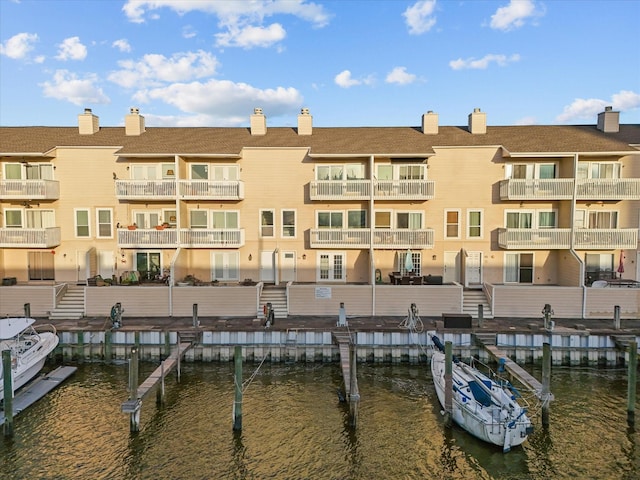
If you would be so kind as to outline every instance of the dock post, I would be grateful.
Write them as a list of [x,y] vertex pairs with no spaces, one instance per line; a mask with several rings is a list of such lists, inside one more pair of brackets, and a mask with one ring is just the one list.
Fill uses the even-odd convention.
[[31,317],[30,303],[25,303],[24,306],[25,317]]
[[358,410],[360,398],[358,389],[356,368],[357,362],[357,350],[355,345],[351,343],[350,350],[350,396],[349,400],[350,416],[350,424],[352,428],[356,428],[358,419]]
[[[137,399],[139,365],[138,364],[139,357],[137,348],[131,348],[131,354],[129,366],[129,401],[136,401]],[[140,416],[140,408],[138,407],[130,415],[130,432],[139,432]]]
[[549,342],[543,343],[542,388],[542,424],[545,429],[549,426],[549,415],[550,393],[551,365],[551,347]]
[[136,350],[140,351],[140,331],[135,331],[134,334],[134,341]]
[[163,359],[161,354],[160,359],[161,379],[161,383],[156,393],[156,403],[159,407],[165,404],[165,379],[164,364]]
[[112,360],[112,345],[113,341],[112,336],[112,331],[110,330],[106,330],[105,332],[104,355],[104,361],[109,362],[109,364]]
[[181,343],[180,332],[177,332],[177,352],[178,350],[177,359],[177,368],[176,366],[177,372],[177,378],[178,382],[180,382],[181,372],[181,360],[180,347]]
[[192,325],[193,327],[197,327],[198,325],[198,304],[196,303],[194,303],[192,307]]
[[635,422],[636,385],[637,383],[637,364],[638,360],[637,353],[637,342],[633,341],[629,343],[628,382],[628,393],[627,422],[630,427],[634,427]]
[[167,357],[169,356],[171,352],[170,339],[170,333],[167,329],[164,333],[164,356]]
[[[5,414],[4,433],[4,437],[12,437],[14,432],[13,427],[13,379],[11,374],[3,375],[4,401],[4,410]],[[11,350],[2,350],[2,366],[3,372],[11,372]]]
[[483,324],[483,306],[482,304],[478,304],[477,306],[478,310],[478,327],[481,328],[482,328]]
[[238,431],[242,430],[242,405],[243,401],[242,380],[242,367],[243,369],[242,360],[242,347],[236,344],[234,352],[234,361],[235,371],[234,375],[235,389],[235,395],[233,413],[233,430]]
[[620,307],[621,306],[618,305],[614,306],[614,329],[619,331],[620,327]]
[[453,384],[452,377],[452,363],[453,359],[452,348],[452,341],[445,341],[445,373],[444,377],[445,381],[445,387],[444,418],[446,427],[451,427],[452,423]]

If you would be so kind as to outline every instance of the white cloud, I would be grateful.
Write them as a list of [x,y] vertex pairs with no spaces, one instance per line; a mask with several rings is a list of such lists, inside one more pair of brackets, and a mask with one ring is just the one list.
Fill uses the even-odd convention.
[[24,32],[15,35],[7,40],[4,44],[0,44],[0,55],[4,55],[10,58],[18,60],[27,58],[29,52],[34,49],[34,43],[38,41],[39,39],[38,35]]
[[131,51],[131,47],[127,40],[125,39],[118,39],[112,43],[112,47],[117,48],[122,52],[129,52]]
[[182,28],[182,34],[183,38],[187,38],[188,39],[197,36],[197,32],[191,25],[187,25]]
[[510,0],[508,5],[497,9],[495,14],[491,18],[490,26],[494,29],[506,31],[522,27],[526,19],[543,15],[542,11],[537,9],[533,0]]
[[216,45],[224,47],[240,47],[248,49],[255,47],[268,47],[283,40],[286,36],[286,32],[280,24],[274,23],[267,27],[255,26],[246,26],[242,28],[231,27],[227,32],[216,34]]
[[109,74],[108,79],[121,86],[128,88],[156,86],[169,82],[178,82],[214,75],[219,64],[215,56],[207,52],[201,50],[196,52],[178,53],[169,58],[159,54],[146,54],[138,61],[129,60],[117,62],[122,69]]
[[345,70],[334,76],[334,83],[343,88],[349,88],[353,86],[362,85],[371,85],[374,83],[374,79],[372,75],[358,79],[352,78],[352,74],[349,70]]
[[[247,112],[251,112],[257,106],[262,107],[268,116],[276,116],[292,112],[300,108],[303,102],[303,98],[299,91],[294,88],[279,87],[272,89],[259,89],[245,83],[236,83],[229,81],[210,80],[206,82],[177,83],[164,87],[139,91],[134,95],[133,100],[141,103],[156,102],[161,101],[176,107],[183,112],[193,113],[201,116],[203,126],[224,122],[228,124],[237,120],[237,124],[246,122]],[[188,119],[189,124],[193,124],[194,116]]]
[[96,85],[99,79],[96,74],[88,74],[83,78],[78,78],[76,74],[65,70],[57,70],[55,73],[51,82],[45,82],[39,85],[42,87],[44,96],[67,101],[75,105],[98,104],[105,104],[111,101],[103,92],[101,88]]
[[416,75],[408,73],[406,70],[406,67],[395,67],[392,71],[387,74],[385,81],[388,83],[393,83],[401,85],[404,85],[412,83],[417,79]]
[[436,4],[436,0],[422,0],[407,8],[402,15],[405,17],[405,21],[409,28],[409,34],[418,35],[428,31],[436,24],[436,19],[433,15]]
[[59,49],[58,54],[55,58],[59,60],[65,61],[70,60],[84,60],[87,55],[87,48],[80,41],[79,37],[70,37],[64,40],[63,43],[58,45]]
[[525,126],[528,125],[535,125],[538,123],[536,117],[532,116],[525,116],[515,121],[515,125]]
[[518,54],[514,54],[508,57],[502,54],[488,54],[479,59],[472,58],[464,59],[460,58],[449,62],[449,66],[454,70],[471,69],[485,69],[489,67],[491,63],[495,63],[500,66],[505,66],[509,63],[520,61],[520,57]]
[[611,96],[611,100],[606,100],[594,98],[586,99],[577,98],[569,105],[564,107],[562,114],[556,117],[556,122],[563,123],[583,119],[592,119],[596,117],[598,113],[602,112],[605,106],[612,106],[614,110],[621,111],[626,111],[640,108],[640,94],[630,91],[623,90]]

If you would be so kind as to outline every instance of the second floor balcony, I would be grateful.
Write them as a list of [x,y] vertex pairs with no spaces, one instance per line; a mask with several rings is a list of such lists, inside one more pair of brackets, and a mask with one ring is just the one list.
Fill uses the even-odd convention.
[[187,200],[191,199],[196,200],[240,200],[244,199],[244,182],[237,180],[179,180],[179,194],[181,198]]
[[116,180],[115,183],[116,198],[123,200],[168,200],[175,199],[176,193],[176,180]]
[[60,227],[49,227],[47,228],[0,228],[0,248],[53,248],[61,245],[61,231]]
[[[500,200],[569,200],[573,198],[574,180],[570,178],[556,178],[554,179],[508,179],[500,181]],[[640,198],[640,178],[607,178],[603,179],[577,179],[576,184],[576,199],[581,200],[635,200]]]
[[118,246],[122,248],[177,248],[178,246],[186,248],[238,248],[245,245],[244,229],[178,229],[174,228],[156,229],[127,229],[118,229]]
[[638,246],[638,229],[625,228],[627,229],[577,229],[574,233],[574,249],[593,249],[609,250],[614,249],[636,249]]
[[0,180],[0,199],[15,200],[58,200],[60,195],[59,192],[59,182],[54,180],[34,179],[23,180],[19,179],[11,179],[7,180]]
[[409,249],[430,249],[434,247],[434,229],[411,230],[407,229],[376,229],[360,228],[332,229],[310,229],[310,248],[332,248],[365,249],[370,247],[373,239],[373,248],[378,249],[404,250]]
[[581,179],[577,180],[577,199],[582,200],[636,200],[640,199],[640,178],[606,178],[602,179]]
[[176,229],[168,228],[160,230],[156,229],[125,229],[117,229],[117,239],[119,248],[155,248],[159,249],[166,248],[176,248],[178,235]]
[[[538,249],[548,250],[567,249],[571,247],[572,230],[567,228],[522,229],[516,228],[498,228],[498,244],[501,249],[523,249],[527,250]],[[576,250],[599,250],[632,249],[637,248],[638,236],[638,229],[575,229],[573,233],[573,245]]]
[[[370,180],[363,179],[361,180],[319,180],[310,182],[310,200],[368,200],[371,196],[372,184]],[[426,180],[374,180],[373,185],[373,191],[374,199],[397,200],[428,200],[434,198],[435,182]]]

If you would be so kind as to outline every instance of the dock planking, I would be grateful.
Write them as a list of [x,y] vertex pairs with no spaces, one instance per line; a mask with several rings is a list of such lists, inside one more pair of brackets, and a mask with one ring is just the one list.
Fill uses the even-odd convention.
[[[57,387],[65,380],[73,374],[77,369],[76,367],[66,366],[62,366],[45,375],[38,377],[18,390],[15,394],[13,401],[13,413],[14,417],[33,404],[42,398],[48,393]],[[4,410],[0,414],[0,425],[4,424],[6,419]]]
[[345,388],[345,394],[348,401],[351,393],[351,383],[350,360],[350,346],[352,341],[349,333],[345,332],[332,332],[333,341],[338,345],[340,357],[340,363],[343,376],[343,380]]
[[153,372],[147,378],[137,389],[137,399],[143,399],[162,379],[164,373],[165,377],[173,368],[175,368],[178,362],[178,358],[185,354],[194,344],[190,342],[184,342],[179,344],[177,348],[173,350],[171,354],[167,357],[157,369]]

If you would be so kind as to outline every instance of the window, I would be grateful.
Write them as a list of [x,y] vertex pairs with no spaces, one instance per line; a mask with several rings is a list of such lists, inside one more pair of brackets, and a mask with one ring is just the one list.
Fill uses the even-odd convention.
[[505,256],[505,274],[504,272],[505,283],[533,283],[533,253],[507,253]]
[[156,211],[134,211],[134,222],[138,228],[145,229],[149,229],[161,224],[160,219],[160,212]]
[[596,179],[615,179],[620,178],[620,164],[615,162],[579,162],[577,170],[577,179],[584,179],[589,178]]
[[207,214],[207,210],[190,210],[190,228],[195,229],[206,229],[208,225]]
[[594,229],[613,229],[617,228],[617,211],[590,211],[589,214],[589,228]]
[[192,180],[208,180],[208,164],[190,164],[190,175]]
[[211,227],[215,229],[239,229],[239,212],[235,211],[211,211],[211,215],[212,223]]
[[40,229],[47,228],[55,226],[55,214],[53,210],[30,209],[25,211],[26,215],[26,228],[35,228]]
[[377,168],[377,180],[393,180],[393,166],[391,165],[378,165]]
[[594,281],[601,280],[608,280],[614,278],[615,274],[614,269],[614,254],[585,254],[585,274],[586,276],[585,283],[590,286]]
[[557,223],[556,222],[556,211],[538,211],[538,228],[542,229],[547,228],[556,228]]
[[[417,276],[421,276],[421,252],[400,252],[397,257],[398,263],[396,267],[396,271],[399,271],[403,276],[411,272],[413,274]],[[407,260],[407,255],[411,255],[411,261]],[[407,269],[407,266],[412,266],[411,270]]]
[[213,251],[211,254],[211,277],[212,281],[218,280],[219,281],[239,281],[239,252],[219,251]]
[[296,238],[296,210],[282,210],[282,229],[281,236],[284,238]]
[[339,211],[318,211],[317,214],[317,224],[318,228],[330,228],[339,229],[343,228],[343,212]]
[[174,179],[175,177],[175,165],[173,164],[163,164],[161,165],[162,171],[162,178],[165,179]]
[[505,178],[510,179],[551,179],[556,178],[557,165],[554,163],[532,163],[528,164],[505,164]]
[[131,165],[131,178],[135,180],[154,180],[158,179],[158,170],[157,165],[153,164],[143,164],[139,165]]
[[23,228],[23,221],[22,210],[16,210],[8,209],[4,211],[5,215],[5,228]]
[[396,228],[403,229],[418,230],[422,228],[422,212],[397,212],[396,217]]
[[260,210],[260,237],[275,237],[275,210]]
[[391,229],[391,211],[376,211],[374,215],[375,217],[375,228]]
[[317,180],[327,181],[330,180],[343,180],[343,175],[344,167],[341,165],[319,165],[316,170]]
[[238,167],[235,165],[213,165],[212,168],[212,180],[219,181],[234,181],[239,179],[238,171]]
[[90,237],[91,234],[90,230],[90,226],[89,209],[75,209],[75,233],[76,237],[81,238],[85,238]]
[[172,227],[176,227],[177,223],[177,217],[176,210],[163,210],[162,215],[163,223],[167,223]]
[[482,229],[482,210],[467,210],[468,217],[467,222],[467,238],[482,238],[483,234]]
[[543,179],[551,179],[556,178],[556,165],[554,164],[539,164],[539,171],[538,178]]
[[345,253],[318,252],[318,264],[317,281],[343,281],[346,279],[345,270]]
[[517,211],[515,212],[506,212],[506,228],[532,228],[532,212]]
[[346,174],[346,180],[352,180],[365,179],[365,170],[363,164],[349,164],[345,166]]
[[161,273],[161,253],[156,251],[157,252],[136,252],[136,270],[140,273],[141,279],[152,280]]
[[347,228],[366,228],[366,210],[348,210],[347,213]]
[[460,210],[445,210],[445,238],[460,238]]
[[97,238],[113,238],[112,221],[112,209],[96,209],[97,229]]
[[399,180],[421,180],[425,179],[424,170],[425,172],[424,165],[399,165]]
[[10,163],[5,165],[5,179],[42,179],[53,180],[53,164],[42,164],[34,163],[36,164],[22,163]]

